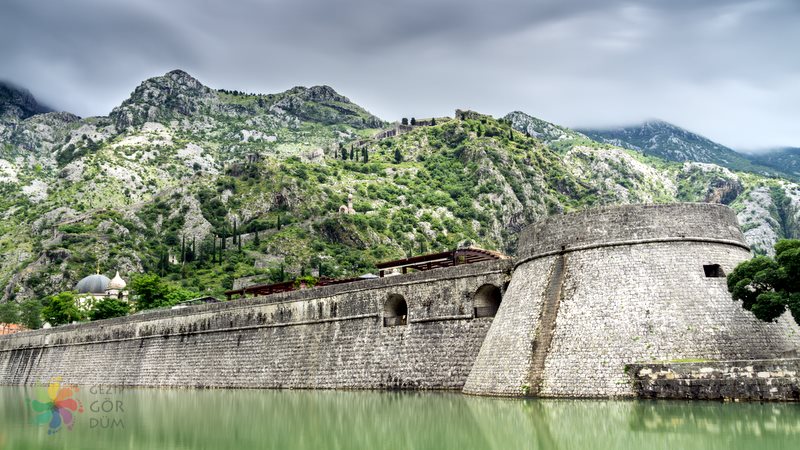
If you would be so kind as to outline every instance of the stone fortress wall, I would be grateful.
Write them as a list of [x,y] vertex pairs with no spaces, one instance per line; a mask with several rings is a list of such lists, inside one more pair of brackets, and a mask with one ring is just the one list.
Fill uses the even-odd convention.
[[[67,384],[129,386],[243,388],[451,389],[461,389],[493,318],[489,317],[474,318],[474,308],[487,288],[502,290],[510,277],[511,260],[499,260],[337,285],[183,309],[150,312],[114,319],[22,333],[0,338],[0,385],[31,385],[60,375]],[[403,321],[387,308],[402,300],[407,304],[406,325],[384,326],[384,322]]]
[[[639,374],[686,373],[685,369],[664,367],[689,361],[716,362],[719,367],[735,367],[724,361],[775,359],[794,356],[800,347],[800,329],[787,314],[776,323],[761,323],[728,295],[724,276],[750,255],[732,209],[707,203],[610,207],[551,217],[522,231],[516,262],[501,260],[463,265],[216,304],[138,314],[127,317],[0,337],[0,384],[31,385],[60,375],[67,383],[178,387],[398,389],[459,389],[476,395],[564,397],[632,397],[654,391],[664,380],[647,381]],[[694,374],[687,373],[681,386],[661,388],[658,392],[693,392]],[[796,379],[775,373],[789,393],[798,392]],[[503,297],[494,317],[480,317],[479,311],[495,311],[492,301]],[[755,387],[747,395],[761,395]]]
[[800,330],[787,313],[776,323],[762,323],[730,298],[724,276],[740,262],[751,257],[733,211],[725,206],[709,204],[677,204],[669,205],[634,205],[604,208],[551,217],[526,229],[522,234],[513,278],[464,388],[465,393],[504,396],[535,395],[545,397],[623,397],[636,395],[630,375],[626,371],[627,364],[695,360],[755,360],[792,356],[800,347]]

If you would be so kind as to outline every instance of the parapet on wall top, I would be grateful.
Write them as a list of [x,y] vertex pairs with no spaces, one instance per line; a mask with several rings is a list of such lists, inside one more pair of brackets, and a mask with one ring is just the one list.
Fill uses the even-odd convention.
[[631,205],[596,209],[550,217],[525,229],[521,235],[516,266],[510,285],[464,387],[464,392],[482,395],[588,397],[634,396],[632,381],[624,369],[628,363],[691,359],[719,360],[775,358],[800,348],[800,328],[786,315],[776,323],[762,323],[729,296],[723,275],[751,256],[733,212],[727,206],[708,204],[672,204],[668,205]]
[[646,243],[656,241],[688,241],[709,242],[734,245],[749,250],[733,210],[724,205],[700,203],[683,203],[677,204],[629,205],[590,209],[575,213],[552,216],[528,227],[521,234],[517,256],[517,264],[521,264],[527,259],[552,253],[631,243]]

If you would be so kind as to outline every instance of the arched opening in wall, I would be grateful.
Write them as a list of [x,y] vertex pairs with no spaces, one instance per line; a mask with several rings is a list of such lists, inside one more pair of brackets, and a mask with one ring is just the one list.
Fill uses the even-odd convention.
[[489,284],[487,284],[480,287],[476,292],[474,296],[474,317],[494,317],[498,311],[502,298],[500,289],[496,286]]
[[723,278],[726,276],[722,267],[718,264],[709,264],[703,266],[705,275],[705,277],[716,278]]
[[385,327],[392,326],[401,326],[407,324],[408,310],[407,304],[403,296],[398,294],[391,294],[387,299],[384,306],[384,314],[383,323]]

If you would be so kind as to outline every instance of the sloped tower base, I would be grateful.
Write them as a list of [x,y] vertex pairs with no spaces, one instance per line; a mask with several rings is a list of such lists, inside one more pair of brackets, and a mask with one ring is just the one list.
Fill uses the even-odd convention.
[[637,394],[625,368],[628,364],[687,361],[760,360],[794,355],[800,347],[800,329],[787,313],[776,323],[762,323],[727,293],[725,274],[730,273],[738,263],[751,257],[733,211],[725,206],[706,204],[680,204],[672,205],[633,205],[600,209],[553,217],[527,228],[521,237],[517,265],[510,285],[464,387],[464,393],[481,395],[563,397],[631,397]]

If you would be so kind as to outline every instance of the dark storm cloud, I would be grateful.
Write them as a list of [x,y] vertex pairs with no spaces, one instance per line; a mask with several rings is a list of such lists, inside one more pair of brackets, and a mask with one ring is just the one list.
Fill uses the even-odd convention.
[[66,0],[62,1],[6,0],[0,8],[0,76],[25,86],[48,103],[83,115],[107,113],[143,79],[180,67],[210,86],[269,93],[300,84],[328,84],[384,118],[451,114],[455,107],[469,107],[498,116],[517,108],[550,121],[573,126],[602,126],[658,116],[738,148],[800,144],[800,115],[796,106],[800,101],[800,3],[795,0],[628,1],[552,0],[411,0],[386,2],[377,0],[155,1]]

